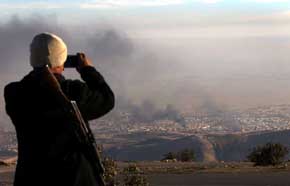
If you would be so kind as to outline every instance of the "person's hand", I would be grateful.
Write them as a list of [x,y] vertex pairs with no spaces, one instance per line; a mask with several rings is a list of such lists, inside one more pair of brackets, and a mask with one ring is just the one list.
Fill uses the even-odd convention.
[[78,61],[78,63],[76,67],[76,68],[79,73],[81,69],[87,66],[93,66],[93,65],[90,59],[87,58],[84,53],[77,53]]

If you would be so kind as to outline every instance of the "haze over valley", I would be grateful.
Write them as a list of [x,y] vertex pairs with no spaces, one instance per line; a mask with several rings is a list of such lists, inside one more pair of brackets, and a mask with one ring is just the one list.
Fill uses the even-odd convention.
[[[290,79],[290,32],[288,2],[269,2],[257,1],[253,3],[227,1],[168,1],[160,3],[149,1],[137,1],[130,5],[122,0],[114,3],[93,1],[71,4],[63,0],[58,6],[45,2],[38,4],[32,1],[28,4],[18,3],[0,3],[0,9],[6,10],[0,13],[3,18],[0,24],[0,75],[1,79],[0,86],[2,90],[7,83],[19,80],[32,69],[29,65],[29,45],[34,35],[40,32],[52,32],[62,37],[68,46],[69,53],[73,54],[79,51],[84,51],[111,86],[116,96],[116,108],[108,115],[91,123],[98,141],[105,146],[107,152],[120,159],[129,159],[123,154],[130,147],[146,146],[148,141],[157,139],[156,146],[185,139],[190,140],[189,146],[196,146],[202,161],[205,153],[210,153],[209,160],[242,160],[244,155],[229,158],[221,155],[216,146],[221,138],[226,138],[230,135],[235,135],[242,139],[246,136],[289,131]],[[8,145],[1,141],[3,151],[14,151],[16,147],[13,125],[5,112],[3,94],[0,100],[0,121],[1,135],[12,137]],[[71,69],[65,69],[66,78],[79,78],[78,73]],[[166,149],[155,154],[151,159],[158,159]],[[67,9],[77,10],[78,14],[71,15]],[[135,159],[143,159],[137,155]],[[119,148],[121,155],[117,155]]]

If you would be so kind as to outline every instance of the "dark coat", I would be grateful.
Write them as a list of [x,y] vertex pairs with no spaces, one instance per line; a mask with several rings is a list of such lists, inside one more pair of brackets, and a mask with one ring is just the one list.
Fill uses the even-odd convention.
[[[40,186],[45,185],[55,186],[57,185],[68,186],[72,185],[87,186],[92,186],[96,185],[94,180],[89,162],[85,159],[78,145],[69,121],[65,117],[55,116],[51,115],[52,111],[59,109],[60,105],[52,95],[45,89],[41,85],[41,80],[35,76],[35,71],[32,71],[20,81],[11,83],[5,87],[4,94],[6,105],[6,110],[12,121],[16,130],[18,142],[18,159],[14,183],[15,186],[32,186],[36,185]],[[76,101],[86,122],[93,119],[99,118],[109,112],[114,106],[114,95],[102,76],[94,67],[84,67],[80,73],[84,82],[77,80],[66,80],[62,75],[54,74],[60,84],[63,91],[69,99]]]

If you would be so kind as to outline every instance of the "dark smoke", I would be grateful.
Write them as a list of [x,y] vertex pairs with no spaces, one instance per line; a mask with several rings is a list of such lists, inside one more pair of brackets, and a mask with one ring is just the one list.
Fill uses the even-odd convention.
[[123,66],[123,64],[118,62],[119,60],[123,61],[129,58],[133,54],[134,50],[134,46],[132,42],[132,41],[127,38],[126,34],[119,32],[115,30],[104,30],[106,31],[99,32],[95,34],[90,38],[88,39],[87,43],[88,47],[87,51],[90,53],[93,58],[103,62],[109,63],[116,62],[113,64],[119,66]]
[[[249,37],[241,38],[221,38],[183,37],[179,40],[173,37],[150,38],[151,36],[136,38],[123,30],[107,24],[82,23],[74,27],[58,23],[57,17],[44,17],[36,15],[30,18],[23,18],[15,16],[6,22],[0,23],[0,74],[1,78],[0,87],[3,91],[4,84],[21,79],[31,68],[29,64],[29,45],[34,35],[40,32],[52,32],[63,38],[72,54],[78,51],[84,51],[92,60],[96,67],[104,76],[111,86],[118,98],[117,108],[124,104],[120,99],[129,100],[129,105],[136,114],[136,118],[146,121],[150,121],[160,118],[173,118],[172,120],[179,121],[180,114],[187,105],[193,105],[194,109],[201,110],[211,115],[221,115],[224,111],[224,105],[236,107],[247,107],[251,106],[284,103],[290,99],[289,76],[289,39],[273,37],[269,38],[258,38],[254,39]],[[77,72],[68,70],[65,75],[78,77]],[[0,99],[1,113],[5,116],[3,99]],[[174,105],[174,109],[165,107],[169,104]],[[145,100],[149,100],[153,105],[148,104]],[[83,25],[88,25],[85,29]]]
[[127,111],[132,114],[131,118],[132,122],[139,123],[150,123],[155,121],[164,120],[168,120],[173,121],[180,124],[181,126],[185,127],[186,123],[185,119],[181,114],[174,106],[169,104],[164,108],[157,108],[156,103],[155,105],[152,101],[148,100],[143,101],[140,105],[137,105],[129,102],[128,100],[126,101],[123,100],[122,103],[121,107],[120,107],[122,111]]
[[[137,99],[141,100],[151,99],[149,93],[153,87],[159,88],[156,84],[156,77],[161,76],[159,69],[162,69],[162,71],[168,73],[168,69],[154,52],[149,50],[144,43],[139,44],[129,38],[124,32],[112,27],[103,27],[99,30],[97,26],[91,25],[91,30],[88,32],[71,27],[63,27],[58,22],[56,17],[52,18],[48,18],[37,15],[30,18],[23,19],[18,16],[13,17],[5,23],[0,23],[0,71],[3,82],[0,84],[2,91],[6,83],[19,80],[32,69],[29,64],[29,45],[34,35],[43,32],[51,32],[62,37],[68,46],[69,53],[74,53],[80,51],[84,51],[92,60],[96,67],[104,76],[111,86],[117,96],[123,99],[131,99],[132,95],[137,95]],[[170,107],[170,109],[159,110],[144,101],[143,106],[130,105],[130,110],[135,113],[137,119],[145,121],[151,121],[163,118],[172,118],[173,120],[180,121],[178,112]],[[3,95],[1,101],[1,112],[2,118],[7,118],[5,113]],[[64,75],[76,77],[77,73],[67,70]],[[137,92],[132,93],[132,89],[137,90]],[[144,82],[148,82],[145,87]],[[155,101],[151,100],[149,102],[153,103]],[[123,105],[121,103],[116,105]],[[158,98],[160,95],[156,95]],[[6,123],[4,120],[2,123]]]
[[29,45],[34,35],[41,32],[53,32],[67,40],[68,33],[57,24],[56,25],[54,19],[50,20],[43,17],[37,15],[25,20],[20,19],[20,17],[16,16],[12,17],[9,21],[0,25],[0,59],[1,57],[0,64],[0,69],[1,75],[9,73],[24,73],[22,69],[29,70]]

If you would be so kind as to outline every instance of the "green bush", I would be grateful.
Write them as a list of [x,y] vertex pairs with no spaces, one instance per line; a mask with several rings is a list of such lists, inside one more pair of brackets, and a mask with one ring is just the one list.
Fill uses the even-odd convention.
[[279,143],[268,143],[262,146],[258,146],[255,148],[253,150],[247,157],[248,160],[255,163],[256,167],[258,165],[265,166],[272,165],[276,165],[281,164],[284,160],[285,156],[288,154],[288,150],[286,147]]
[[183,162],[187,162],[194,161],[195,159],[195,154],[193,150],[191,149],[185,149],[183,150],[178,153],[178,160]]
[[[132,164],[125,168],[123,170],[122,174],[118,171],[117,164],[113,159],[106,157],[103,161],[103,165],[105,169],[104,179],[106,184],[106,186],[149,186],[149,184],[144,174],[136,165],[137,164]],[[123,178],[123,180],[119,179]]]
[[190,149],[184,149],[176,153],[172,152],[170,152],[166,154],[162,155],[165,157],[161,160],[176,160],[184,162],[188,162],[196,160],[195,159],[195,154],[194,150]]
[[134,164],[130,165],[129,166],[129,167],[124,168],[123,172],[124,174],[124,186],[149,186],[149,184],[143,172]]
[[105,169],[104,178],[104,180],[106,184],[106,186],[114,186],[118,185],[117,176],[118,172],[117,171],[117,165],[116,161],[113,160],[113,159],[106,157],[103,161],[103,165]]
[[163,155],[164,158],[161,160],[176,160],[177,158],[177,154],[173,152],[169,152],[169,153]]

